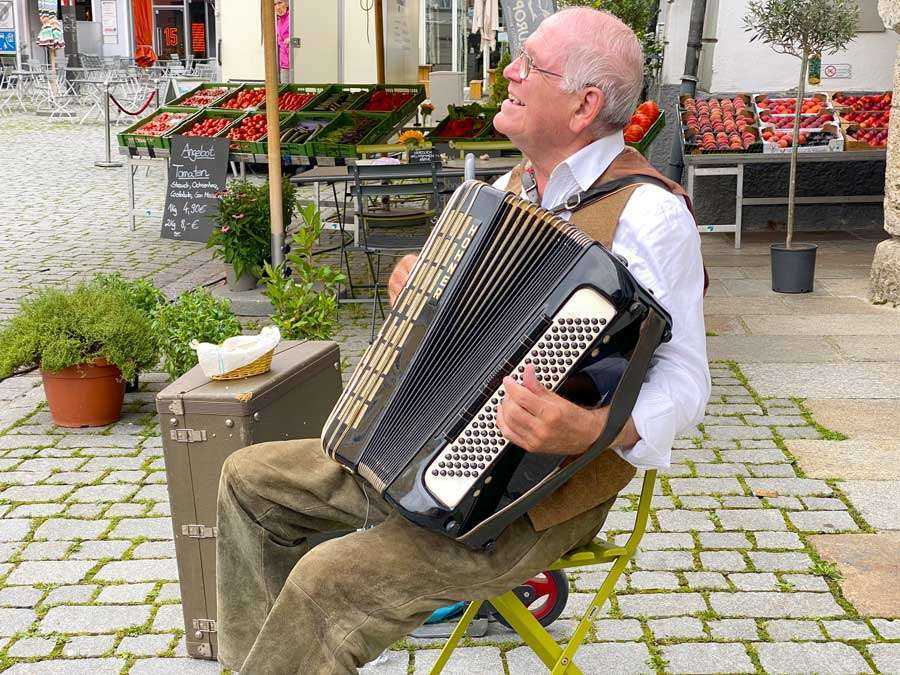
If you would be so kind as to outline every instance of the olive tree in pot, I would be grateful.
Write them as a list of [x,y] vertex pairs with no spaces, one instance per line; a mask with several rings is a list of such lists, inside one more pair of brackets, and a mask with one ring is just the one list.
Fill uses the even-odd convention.
[[844,49],[855,37],[858,14],[857,0],[750,0],[744,20],[745,29],[752,34],[751,41],[757,40],[769,45],[777,53],[790,55],[800,59],[801,64],[792,135],[788,203],[787,231],[785,244],[774,244],[770,247],[773,291],[789,293],[812,292],[813,286],[817,245],[809,243],[793,243],[796,195],[796,170],[799,141],[800,118],[809,61],[816,54],[833,54]]

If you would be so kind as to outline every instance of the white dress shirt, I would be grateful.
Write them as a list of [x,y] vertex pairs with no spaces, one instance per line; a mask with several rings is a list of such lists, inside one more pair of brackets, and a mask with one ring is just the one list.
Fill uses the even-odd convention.
[[[704,276],[698,229],[683,199],[653,184],[645,184],[636,188],[621,214],[612,244],[612,251],[628,260],[628,269],[670,313],[672,320],[672,340],[657,348],[631,416],[641,440],[630,449],[616,449],[620,456],[638,468],[665,468],[670,465],[672,444],[676,436],[702,420],[710,391],[710,377],[707,360],[703,303]],[[600,139],[580,150],[554,168],[541,199],[541,207],[552,209],[576,193],[588,190],[625,146],[622,133],[618,132]],[[493,184],[503,190],[510,179],[508,173]],[[572,212],[566,211],[558,214],[567,220]],[[523,188],[521,197],[529,199]]]

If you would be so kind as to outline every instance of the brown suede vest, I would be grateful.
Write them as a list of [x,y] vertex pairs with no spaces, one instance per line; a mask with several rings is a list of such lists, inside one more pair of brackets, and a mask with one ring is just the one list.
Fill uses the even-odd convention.
[[[607,501],[623,489],[636,473],[635,467],[619,457],[613,450],[607,449],[560,488],[542,501],[527,514],[536,530],[543,530],[568,520]],[[641,184],[632,184],[572,212],[571,222],[606,248],[611,249],[619,218],[633,192]],[[627,146],[613,161],[594,186],[631,175],[641,175],[657,178],[674,194],[684,197],[688,208],[692,209],[691,201],[683,188],[654,169],[641,154]],[[524,162],[512,170],[506,190],[518,196],[521,192],[521,176],[526,167]]]

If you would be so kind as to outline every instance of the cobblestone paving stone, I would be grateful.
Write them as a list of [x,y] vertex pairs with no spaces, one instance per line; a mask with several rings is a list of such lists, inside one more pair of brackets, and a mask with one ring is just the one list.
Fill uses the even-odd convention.
[[[807,537],[818,532],[871,532],[871,528],[849,504],[838,482],[807,479],[794,464],[782,441],[789,433],[819,438],[799,400],[760,398],[734,364],[713,363],[714,392],[703,424],[675,444],[672,469],[661,472],[642,550],[627,569],[610,604],[600,613],[576,660],[585,673],[634,672],[839,672],[897,671],[900,660],[900,621],[861,617],[842,596],[832,567],[819,560]],[[36,372],[0,381],[0,668],[12,673],[212,673],[217,665],[184,658],[183,629],[160,436],[152,400],[165,383],[163,375],[146,376],[140,393],[127,395],[122,421],[103,429],[64,430],[53,426]],[[23,203],[19,222],[0,241],[0,321],[20,297],[43,283],[72,280],[87,269],[118,270],[174,280],[206,261],[204,252],[160,242],[155,224],[142,223],[134,234],[123,225],[124,182],[90,166],[101,150],[98,127],[70,128],[14,117],[0,119],[0,134],[13,132],[12,152],[19,165],[35,165],[33,183],[11,188],[12,181],[0,181],[0,198]],[[445,673],[542,673],[536,658],[510,632],[493,627],[487,637],[463,643]],[[441,643],[408,639],[395,645],[385,663],[365,668],[368,674],[427,672]],[[570,605],[551,630],[558,638],[572,633],[575,618],[586,605],[601,579],[599,568],[572,570]],[[350,373],[367,344],[368,313],[357,307],[342,311],[338,339]],[[621,494],[602,536],[621,541],[634,517],[640,476]],[[36,144],[56,146],[70,172],[32,152]],[[58,184],[60,211],[38,205],[50,183]],[[39,234],[47,245],[38,250],[29,246]]]

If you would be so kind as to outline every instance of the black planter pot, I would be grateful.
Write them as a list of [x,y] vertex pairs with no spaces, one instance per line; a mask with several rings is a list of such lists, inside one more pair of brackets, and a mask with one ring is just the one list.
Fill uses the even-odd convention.
[[772,286],[773,291],[783,293],[807,293],[813,291],[817,245],[805,243],[793,244],[789,250],[784,244],[774,244],[770,246]]

